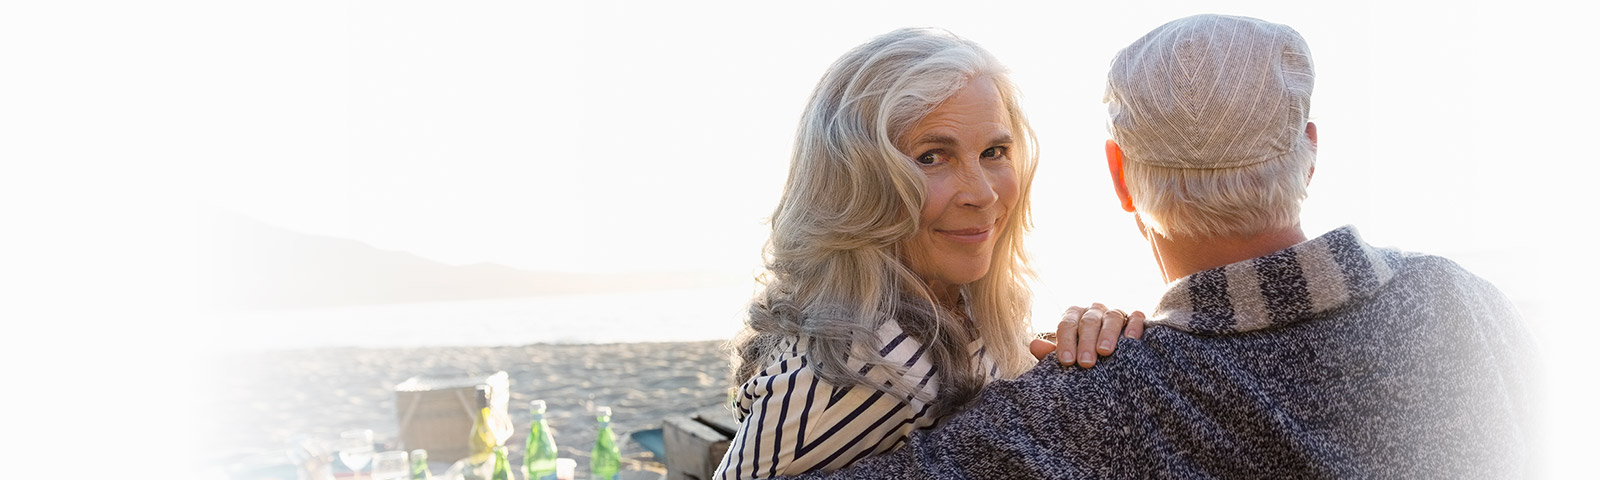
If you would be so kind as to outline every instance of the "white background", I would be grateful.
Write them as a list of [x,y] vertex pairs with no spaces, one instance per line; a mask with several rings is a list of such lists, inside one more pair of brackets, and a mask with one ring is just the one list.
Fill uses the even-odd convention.
[[[1308,235],[1355,223],[1371,243],[1451,256],[1501,286],[1520,305],[1544,347],[1484,362],[1540,362],[1548,383],[1544,442],[1551,473],[1573,473],[1595,442],[1595,375],[1586,368],[1597,332],[1585,309],[1593,282],[1593,110],[1591,22],[1570,10],[1536,2],[1099,2],[1089,5],[1019,2],[807,2],[790,6],[737,2],[321,2],[55,3],[0,7],[0,210],[7,225],[1,244],[6,360],[18,390],[40,393],[8,412],[35,429],[8,429],[21,462],[88,441],[142,450],[187,443],[182,396],[206,381],[188,376],[192,322],[195,219],[211,211],[232,211],[293,230],[352,238],[450,263],[489,261],[530,269],[577,271],[757,271],[767,216],[779,195],[798,113],[815,82],[836,56],[874,35],[904,26],[938,26],[983,44],[1011,67],[1043,149],[1033,200],[1036,229],[1029,241],[1039,272],[1036,324],[1047,324],[1066,305],[1098,301],[1144,307],[1161,285],[1145,248],[1109,190],[1102,163],[1104,70],[1117,49],[1164,22],[1201,11],[1247,15],[1294,26],[1309,40],[1319,74],[1312,110],[1321,138],[1318,168],[1304,216]],[[61,417],[97,422],[42,434]]]

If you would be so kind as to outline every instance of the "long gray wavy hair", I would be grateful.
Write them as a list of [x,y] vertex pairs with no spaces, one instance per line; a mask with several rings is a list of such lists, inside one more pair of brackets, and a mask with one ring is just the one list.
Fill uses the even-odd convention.
[[[807,338],[809,356],[818,377],[839,388],[860,385],[909,399],[932,402],[935,415],[946,414],[972,399],[986,380],[966,348],[973,339],[981,339],[1005,379],[1019,375],[1034,362],[1027,350],[1031,294],[1023,283],[1028,271],[1021,236],[1030,226],[1028,195],[1036,164],[1034,135],[1018,105],[1018,95],[1005,69],[981,46],[938,29],[900,29],[875,38],[845,54],[829,68],[809,100],[798,129],[790,171],[781,201],[770,220],[772,229],[766,252],[766,271],[759,280],[763,288],[751,302],[745,330],[733,340],[735,385],[753,377],[767,362],[772,350],[787,338]],[[1019,180],[1019,198],[998,234],[989,272],[961,290],[970,318],[939,306],[928,285],[905,264],[906,243],[918,229],[926,191],[924,175],[894,142],[973,78],[989,77],[998,87],[1010,121],[1014,144],[1008,153]],[[887,321],[898,321],[902,329],[928,348],[925,354],[938,369],[940,387],[936,397],[918,388],[901,364],[882,358],[877,330]]]

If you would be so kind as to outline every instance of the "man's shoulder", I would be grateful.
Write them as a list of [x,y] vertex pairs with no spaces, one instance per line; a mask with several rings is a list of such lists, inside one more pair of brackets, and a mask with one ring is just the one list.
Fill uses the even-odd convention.
[[[1137,454],[1162,441],[1173,416],[1166,403],[1196,383],[1190,355],[1210,349],[1206,339],[1165,327],[1151,327],[1142,339],[1121,338],[1115,352],[1090,368],[1060,365],[1052,354],[1015,379],[995,381],[986,386],[978,399],[947,420],[936,436],[924,439],[929,449],[948,448],[948,442],[983,442],[979,452],[1018,465],[1030,476],[1055,477],[1096,477],[1105,475],[1105,467],[1116,465],[1138,470],[1151,467]],[[990,459],[967,458],[966,463],[988,466]]]
[[1426,300],[1451,304],[1465,304],[1490,309],[1477,312],[1474,316],[1491,315],[1502,316],[1507,313],[1514,313],[1514,309],[1505,294],[1491,282],[1469,270],[1454,260],[1444,256],[1426,253],[1393,249],[1378,249],[1394,267],[1394,277],[1378,295],[1421,297]]
[[1491,283],[1469,270],[1453,259],[1442,255],[1394,248],[1374,248],[1395,270],[1396,278],[1411,281],[1450,281],[1495,289]]
[[995,381],[985,388],[980,402],[1023,403],[1030,405],[1052,405],[1058,414],[1071,421],[1086,420],[1104,420],[1116,411],[1106,408],[1110,399],[1125,397],[1136,389],[1154,388],[1186,372],[1187,357],[1198,351],[1192,343],[1198,340],[1192,334],[1161,326],[1151,326],[1143,339],[1122,338],[1113,354],[1103,358],[1092,368],[1060,365],[1052,354],[1016,379]]

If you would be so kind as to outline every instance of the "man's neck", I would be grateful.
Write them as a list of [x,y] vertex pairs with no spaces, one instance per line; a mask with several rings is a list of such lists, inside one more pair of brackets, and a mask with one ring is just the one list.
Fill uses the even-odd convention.
[[1168,237],[1148,231],[1147,236],[1152,239],[1155,256],[1168,283],[1197,272],[1271,254],[1303,242],[1307,239],[1298,224],[1291,227],[1243,236],[1209,237]]

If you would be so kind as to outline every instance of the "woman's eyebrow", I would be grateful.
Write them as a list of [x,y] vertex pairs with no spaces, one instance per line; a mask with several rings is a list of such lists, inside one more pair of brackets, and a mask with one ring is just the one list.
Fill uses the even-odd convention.
[[954,137],[940,133],[927,133],[917,138],[912,145],[938,144],[941,145],[956,145],[958,142]]
[[[937,144],[942,145],[955,145],[959,143],[956,138],[942,133],[928,133],[917,138],[913,145]],[[1013,136],[1008,131],[999,131],[991,135],[991,139],[988,143],[989,145],[1010,144],[1014,142]]]

